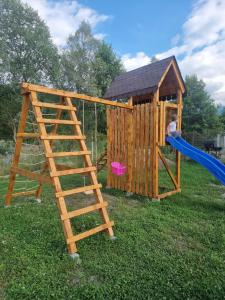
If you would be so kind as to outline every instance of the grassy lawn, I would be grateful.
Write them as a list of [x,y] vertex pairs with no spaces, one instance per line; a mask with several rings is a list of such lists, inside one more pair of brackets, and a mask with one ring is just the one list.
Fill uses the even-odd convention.
[[[6,190],[6,181],[0,182],[0,299],[136,299],[225,299],[225,197],[225,187],[218,185],[211,175],[200,166],[189,162],[182,162],[182,193],[170,197],[158,203],[152,203],[146,198],[138,196],[126,197],[124,193],[111,190],[104,190],[104,196],[110,204],[109,210],[111,219],[116,222],[115,231],[118,240],[112,242],[103,234],[98,234],[79,242],[78,247],[82,262],[78,266],[67,254],[62,231],[52,191],[49,187],[45,187],[41,204],[37,204],[33,199],[19,199],[14,201],[14,205],[7,209],[3,208],[3,195]],[[90,214],[73,222],[77,230],[85,230],[99,223],[98,217],[94,214]],[[103,171],[100,175],[100,180],[105,183],[105,175]],[[83,195],[80,200],[86,201]],[[72,201],[69,205],[73,206]]]

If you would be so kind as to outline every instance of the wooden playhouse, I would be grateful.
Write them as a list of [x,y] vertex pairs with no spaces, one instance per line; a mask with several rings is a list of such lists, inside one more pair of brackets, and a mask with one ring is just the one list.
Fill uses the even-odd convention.
[[[176,164],[175,173],[174,175],[163,154],[162,149],[165,145],[166,127],[167,125],[169,112],[173,111],[178,116],[178,130],[181,130],[182,114],[182,96],[185,92],[185,85],[180,72],[178,65],[174,56],[170,57],[122,74],[115,78],[105,95],[105,98],[113,100],[121,101],[128,98],[128,102],[133,108],[131,111],[123,108],[107,109],[107,147],[108,169],[107,183],[108,187],[114,188],[154,198],[160,199],[180,191],[180,153],[176,150]],[[174,187],[172,190],[161,193],[159,191],[159,158],[161,159],[172,181]],[[127,175],[118,177],[112,174],[111,169],[111,162],[118,161],[124,164],[127,168]]]

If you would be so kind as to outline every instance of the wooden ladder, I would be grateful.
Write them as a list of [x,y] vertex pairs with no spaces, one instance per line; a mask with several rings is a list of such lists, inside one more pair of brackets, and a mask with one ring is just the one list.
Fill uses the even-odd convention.
[[[96,174],[96,167],[92,165],[90,156],[91,152],[87,148],[84,137],[81,130],[81,122],[78,121],[76,114],[76,109],[72,103],[71,98],[67,97],[62,97],[63,104],[57,104],[41,102],[38,100],[36,92],[32,91],[29,94],[29,98],[31,102],[39,130],[40,138],[43,142],[46,159],[46,166],[49,170],[51,179],[55,190],[55,194],[60,216],[69,253],[72,254],[77,252],[76,242],[84,238],[92,235],[101,231],[106,231],[110,237],[114,236],[112,227],[114,222],[110,221],[106,207],[107,207],[107,203],[103,199],[101,191],[101,186],[98,182]],[[87,231],[74,235],[71,224],[71,219],[78,216],[95,211],[99,211],[103,220],[103,224]],[[95,195],[96,203],[92,205],[83,208],[68,212],[65,200],[66,195],[67,196],[76,194],[92,190],[93,190]],[[91,181],[91,185],[76,188],[68,190],[62,190],[60,179],[61,176],[76,174],[84,174],[82,173],[89,174]],[[55,157],[81,156],[84,160],[86,166],[82,168],[70,168],[62,170],[57,168]],[[52,147],[52,143],[57,140],[78,140],[80,149],[79,151],[67,152],[53,152]],[[58,124],[73,125],[74,135],[57,135],[57,127],[49,134],[46,129],[46,124],[54,124],[57,126]],[[58,119],[49,119],[43,118],[42,112],[42,108],[47,108],[56,109]],[[64,120],[60,119],[60,113],[63,109],[69,112],[70,120]],[[24,132],[21,136],[27,136]]]

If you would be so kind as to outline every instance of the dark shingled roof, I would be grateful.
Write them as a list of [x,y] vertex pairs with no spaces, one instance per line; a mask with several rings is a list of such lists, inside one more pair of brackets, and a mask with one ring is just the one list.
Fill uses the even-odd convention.
[[156,90],[160,80],[166,69],[172,60],[174,61],[177,67],[179,73],[181,77],[181,80],[183,80],[178,66],[175,58],[176,57],[172,56],[152,63],[134,70],[124,73],[116,77],[109,88],[107,90],[104,96],[104,98],[112,99],[117,98],[124,98],[132,96],[147,94],[155,91]]

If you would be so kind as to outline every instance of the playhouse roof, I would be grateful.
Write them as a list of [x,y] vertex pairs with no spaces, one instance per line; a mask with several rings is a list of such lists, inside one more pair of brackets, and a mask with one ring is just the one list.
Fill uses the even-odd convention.
[[155,91],[158,87],[161,81],[171,62],[174,62],[175,67],[180,80],[185,90],[185,87],[183,79],[176,60],[174,56],[173,56],[160,60],[139,68],[128,72],[123,73],[115,78],[110,86],[105,93],[104,97],[110,99],[131,97],[132,96],[137,96],[151,93]]

